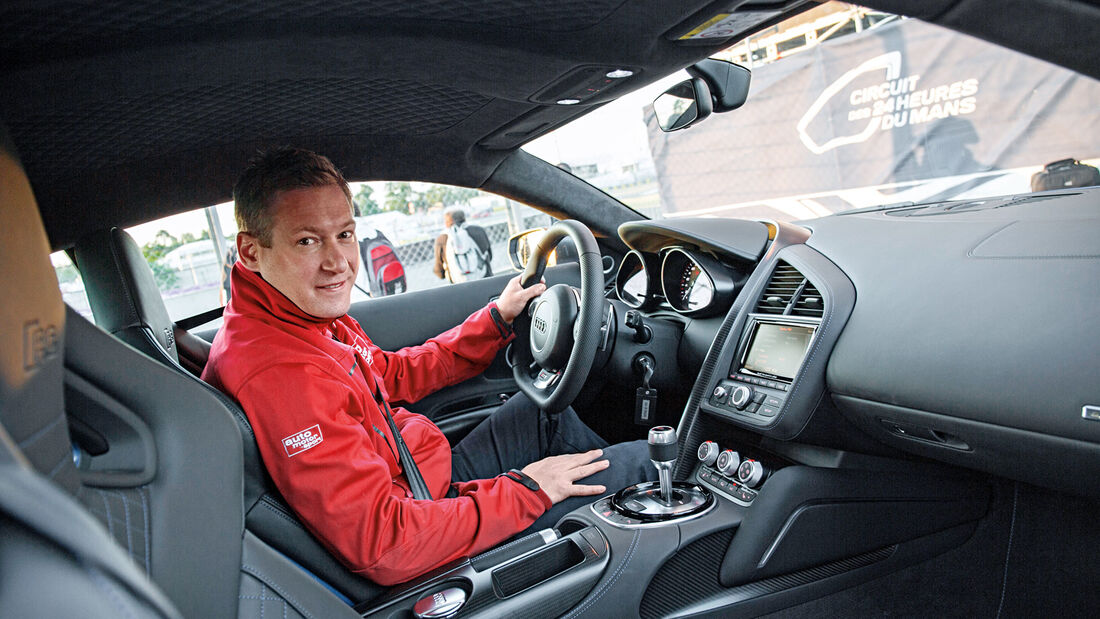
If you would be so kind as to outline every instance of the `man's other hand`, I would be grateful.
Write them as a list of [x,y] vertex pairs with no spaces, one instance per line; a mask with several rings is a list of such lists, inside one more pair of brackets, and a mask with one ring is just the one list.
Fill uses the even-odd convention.
[[545,292],[546,286],[543,281],[525,289],[520,285],[520,276],[517,275],[509,281],[496,302],[497,307],[503,319],[510,324],[524,309],[531,299]]
[[522,472],[534,479],[555,504],[568,497],[596,495],[606,492],[606,488],[601,485],[581,485],[572,483],[577,480],[582,479],[609,467],[609,460],[595,460],[602,456],[602,450],[596,449],[584,453],[553,456],[530,464],[523,468]]

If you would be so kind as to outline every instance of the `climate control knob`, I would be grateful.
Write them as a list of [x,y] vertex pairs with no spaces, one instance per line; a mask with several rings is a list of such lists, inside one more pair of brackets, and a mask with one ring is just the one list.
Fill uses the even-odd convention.
[[741,409],[745,408],[751,401],[753,396],[753,392],[752,388],[745,385],[739,385],[734,388],[730,394],[730,401],[736,408]]
[[710,441],[705,441],[699,446],[697,454],[699,460],[705,465],[713,465],[717,460],[719,453],[719,448],[716,442]]
[[739,465],[740,459],[738,452],[729,449],[723,451],[717,456],[716,467],[721,473],[732,476],[736,473]]
[[746,459],[740,465],[737,470],[737,479],[749,488],[754,488],[762,481],[765,471],[762,464],[754,460]]

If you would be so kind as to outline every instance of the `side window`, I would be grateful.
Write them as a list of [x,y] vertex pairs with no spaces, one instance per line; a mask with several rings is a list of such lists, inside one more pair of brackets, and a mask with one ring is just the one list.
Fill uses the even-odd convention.
[[213,206],[164,218],[129,228],[127,232],[135,239],[151,268],[171,319],[178,321],[224,305],[228,300],[227,267],[235,258],[235,238],[237,230],[231,202]]
[[57,252],[50,254],[64,302],[79,313],[89,319],[93,320],[92,314],[80,273],[65,252]]
[[[507,252],[509,237],[526,229],[549,225],[552,219],[539,211],[497,195],[469,188],[420,182],[371,182],[351,184],[362,258],[358,285],[372,296],[395,294],[403,290],[423,290],[467,279],[490,272],[494,275],[513,271]],[[453,240],[448,251],[445,221],[453,222],[464,217],[465,234],[460,233],[459,250],[465,249],[461,244],[469,237],[477,247],[487,241],[488,270],[480,271],[476,267],[480,257],[466,251],[457,251]],[[437,257],[436,242],[441,246],[442,262]]]
[[[445,214],[454,219],[460,211],[468,231],[479,228],[485,236],[473,231],[473,238],[488,243],[488,267],[494,275],[513,271],[507,253],[509,236],[530,228],[550,225],[551,219],[544,213],[496,195],[462,187],[413,182],[350,183],[360,244],[361,266],[352,302],[444,285],[452,281],[443,267],[444,278],[437,277],[435,244],[444,230]],[[151,268],[172,320],[179,321],[226,304],[230,294],[227,276],[236,257],[235,241],[237,230],[232,203],[224,203],[130,227],[126,231],[136,240]],[[66,301],[77,310],[92,318],[79,274],[64,253],[56,253],[53,260]],[[196,328],[203,329],[219,325],[217,321]]]

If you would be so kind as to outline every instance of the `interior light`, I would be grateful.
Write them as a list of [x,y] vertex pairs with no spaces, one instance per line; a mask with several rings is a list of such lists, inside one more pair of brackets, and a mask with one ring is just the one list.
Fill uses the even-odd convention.
[[625,78],[633,75],[635,73],[631,70],[621,69],[617,69],[606,73],[606,77],[613,79]]
[[557,104],[562,105],[574,105],[580,103],[580,99],[570,99],[561,99],[557,101]]

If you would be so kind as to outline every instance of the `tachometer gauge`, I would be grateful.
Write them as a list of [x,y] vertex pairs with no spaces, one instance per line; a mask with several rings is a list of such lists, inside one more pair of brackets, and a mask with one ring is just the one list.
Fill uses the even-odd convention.
[[655,275],[657,271],[654,267],[655,258],[650,258],[637,251],[632,250],[626,254],[620,264],[616,277],[616,292],[619,298],[627,305],[634,308],[641,308],[649,304],[655,297],[656,282],[651,278],[651,274]]

